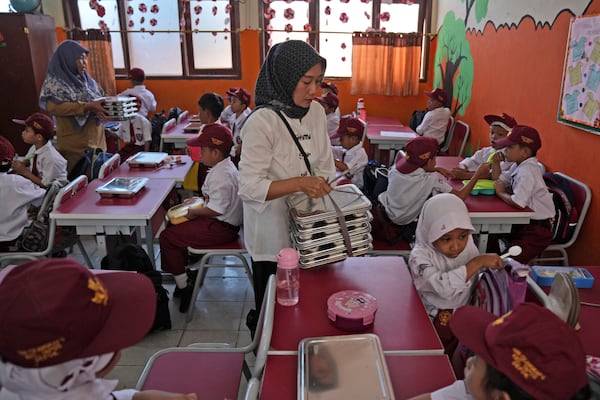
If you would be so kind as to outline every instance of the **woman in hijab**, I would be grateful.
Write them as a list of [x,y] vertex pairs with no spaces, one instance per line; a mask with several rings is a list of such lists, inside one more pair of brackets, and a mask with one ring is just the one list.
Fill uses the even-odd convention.
[[449,193],[442,193],[432,197],[425,202],[418,220],[415,245],[410,254],[409,265],[415,286],[429,315],[434,319],[434,324],[447,354],[452,354],[457,342],[447,326],[453,310],[468,303],[478,270],[484,267],[498,269],[504,268],[503,260],[496,254],[480,254],[472,238],[474,231],[465,203],[457,196]]
[[102,100],[97,100],[104,96],[104,92],[94,79],[89,76],[86,70],[89,51],[74,40],[65,40],[58,46],[49,64],[47,74],[41,90],[39,102],[40,107],[48,112],[56,118],[56,126],[57,148],[67,160],[67,169],[69,173],[87,148],[100,148],[106,152],[106,141],[102,121],[107,115],[102,105]]
[[[336,175],[327,129],[325,113],[322,106],[313,100],[320,88],[327,62],[305,41],[291,40],[272,46],[263,64],[256,82],[255,101],[257,108],[247,119],[241,133],[244,141],[240,164],[240,187],[239,194],[243,201],[245,243],[252,259],[256,308],[260,309],[268,276],[276,272],[276,255],[282,248],[291,247],[286,197],[293,193],[302,192],[312,198],[323,197],[332,190],[327,181]],[[299,150],[283,120],[287,122],[308,157],[310,170]],[[252,311],[247,323],[252,328]]]

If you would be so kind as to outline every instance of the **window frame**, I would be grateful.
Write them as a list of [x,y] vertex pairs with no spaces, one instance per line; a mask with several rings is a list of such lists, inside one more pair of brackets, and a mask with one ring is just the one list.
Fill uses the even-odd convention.
[[[240,43],[239,24],[239,5],[234,1],[230,1],[231,8],[229,16],[231,25],[230,36],[232,64],[232,68],[208,69],[199,69],[194,67],[193,32],[191,28],[192,20],[190,2],[178,0],[179,18],[181,20],[182,2],[186,17],[184,30],[180,31],[183,35],[181,42],[181,61],[183,74],[179,76],[149,75],[152,79],[177,80],[234,79],[241,79]],[[82,29],[77,0],[62,0],[65,22],[67,28],[67,36],[70,37],[70,31],[74,29]],[[130,46],[128,38],[128,30],[121,28],[120,32],[110,31],[111,35],[120,34],[123,47],[123,59],[126,67],[114,69],[116,78],[127,78],[129,69],[132,67],[129,52]],[[126,12],[127,2],[117,0],[120,27],[127,27],[127,17]]]

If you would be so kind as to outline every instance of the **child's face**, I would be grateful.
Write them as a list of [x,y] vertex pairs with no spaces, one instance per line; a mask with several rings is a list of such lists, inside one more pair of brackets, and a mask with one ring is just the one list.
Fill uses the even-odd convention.
[[198,119],[199,119],[201,123],[210,123],[211,112],[210,111],[199,106],[198,107]]
[[202,147],[200,152],[201,160],[202,164],[207,165],[205,166],[211,167],[215,165],[222,160],[222,156],[219,150],[209,147]]
[[515,162],[518,164],[525,160],[531,156],[531,151],[528,147],[517,144],[513,144],[506,147],[504,151],[505,155],[506,161],[511,162]]
[[323,97],[327,95],[327,94],[331,92],[332,91],[328,88],[322,88],[321,91],[321,96]]
[[230,103],[232,111],[237,114],[243,112],[246,107],[246,105],[241,102],[239,98],[235,97],[231,97]]
[[491,145],[493,148],[498,149],[495,144],[495,140],[496,141],[505,137],[508,135],[508,131],[501,127],[496,125],[490,127],[490,141]]
[[358,137],[349,135],[344,135],[340,137],[340,145],[345,149],[350,149],[359,143],[360,139]]
[[468,390],[475,400],[485,400],[491,397],[489,395],[485,389],[485,383],[487,369],[487,365],[485,361],[476,355],[467,359],[466,365],[464,370],[465,378],[464,380]]
[[422,168],[427,172],[435,172],[436,163],[435,156],[434,157],[430,159],[424,164]]
[[428,98],[427,106],[425,107],[429,110],[432,110],[441,107],[443,104],[439,101],[437,100],[432,98]]
[[457,228],[449,232],[448,232],[433,242],[433,246],[446,257],[453,259],[462,253],[466,246],[471,233],[468,229]]
[[[33,129],[34,128],[28,127],[30,126],[25,126],[24,130],[22,132],[22,138],[25,143],[30,144],[34,144],[38,142],[38,136]],[[39,135],[40,138],[42,136],[40,135]]]
[[318,89],[319,89],[323,79],[323,71],[321,63],[317,63],[302,76],[298,82],[293,94],[293,100],[295,105],[304,108],[308,108],[315,97]]

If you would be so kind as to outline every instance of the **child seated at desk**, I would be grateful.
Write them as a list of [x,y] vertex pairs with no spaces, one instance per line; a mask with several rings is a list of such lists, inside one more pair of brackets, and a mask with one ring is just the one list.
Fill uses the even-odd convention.
[[325,111],[327,119],[327,129],[332,145],[340,145],[339,136],[336,136],[337,131],[340,124],[340,117],[334,112],[338,109],[339,101],[337,95],[332,92],[329,92],[326,94],[316,98],[315,100],[320,103],[323,107]]
[[[332,147],[336,169],[343,173],[347,173],[346,178],[351,179],[351,183],[355,184],[361,191],[363,187],[363,173],[364,167],[368,162],[368,156],[362,144],[362,140],[364,132],[364,125],[358,118],[346,117],[341,120],[337,132],[331,138],[340,140],[341,145]],[[352,171],[349,175],[347,171]]]
[[448,328],[447,324],[452,314],[453,310],[468,303],[479,270],[484,267],[498,269],[504,268],[503,260],[496,254],[480,254],[471,236],[475,231],[464,202],[455,195],[443,193],[428,199],[422,208],[416,230],[416,241],[409,258],[409,266],[415,286],[443,344],[446,354],[452,355],[458,343]]
[[241,88],[232,88],[226,93],[229,97],[231,110],[233,113],[229,120],[229,126],[232,132],[234,144],[231,151],[231,156],[234,163],[237,166],[241,152],[242,140],[240,133],[244,122],[248,116],[252,111],[250,107],[251,97],[250,93],[246,89],[239,87]]
[[238,193],[239,173],[229,156],[233,143],[231,133],[227,127],[219,124],[211,124],[205,126],[201,135],[188,140],[187,144],[201,147],[201,159],[203,164],[210,168],[202,187],[202,193],[205,200],[204,206],[200,208],[189,208],[186,217],[190,220],[177,225],[169,225],[161,234],[159,239],[161,252],[162,269],[173,274],[177,288],[175,290],[174,297],[180,297],[180,304],[179,311],[185,313],[190,305],[195,276],[189,280],[185,270],[188,263],[188,256],[187,247],[205,248],[230,242],[236,239],[242,222],[242,203]]
[[439,146],[444,142],[449,120],[451,115],[450,110],[446,106],[448,99],[446,92],[443,89],[437,88],[431,92],[425,92],[425,94],[429,99],[426,107],[427,111],[421,123],[417,126],[416,131],[420,136],[435,138]]
[[55,132],[53,120],[46,114],[38,112],[31,115],[25,120],[13,119],[13,122],[24,126],[22,137],[23,141],[31,146],[23,161],[13,160],[12,165],[13,171],[30,180],[37,185],[43,188],[47,188],[53,181],[58,181],[63,184],[67,184],[67,161],[56,149],[51,142]]
[[435,391],[412,398],[411,400],[482,400],[491,399],[514,400],[548,400],[561,399],[582,400],[592,398],[586,371],[586,356],[576,332],[550,311],[540,306],[530,303],[522,303],[511,312],[498,317],[478,307],[468,306],[458,308],[449,323],[450,328],[461,342],[473,351],[474,355],[468,359],[465,369],[465,380],[459,380],[448,386]]
[[[127,160],[130,156],[142,151],[148,152],[150,150],[150,146],[152,139],[152,126],[150,121],[139,111],[138,112],[135,116],[122,122],[117,134],[120,140],[124,142],[125,144],[118,152],[122,161]],[[142,102],[140,98],[136,96],[136,100],[138,109],[140,111]]]
[[157,102],[153,93],[149,90],[148,90],[144,84],[145,78],[145,71],[140,68],[132,68],[129,72],[128,76],[131,83],[131,88],[129,88],[120,93],[119,96],[130,96],[138,98],[140,102],[138,105],[138,113],[147,118],[149,112],[153,112],[156,111]]
[[[493,158],[492,177],[496,180],[494,186],[497,196],[507,203],[519,208],[529,207],[534,213],[528,225],[513,225],[511,232],[508,237],[509,246],[517,245],[522,248],[521,254],[512,258],[523,264],[527,264],[535,257],[542,253],[552,240],[552,220],[555,215],[555,209],[552,197],[543,179],[543,174],[536,157],[537,152],[541,147],[541,141],[538,131],[533,127],[522,125],[517,125],[512,129],[511,134],[495,142],[499,148],[506,147],[505,152],[496,152]],[[514,162],[516,166],[507,171],[501,173],[499,164],[503,161]]]
[[438,144],[435,139],[427,137],[418,137],[408,142],[405,149],[407,155],[398,157],[395,166],[388,171],[388,189],[379,195],[377,204],[373,207],[374,218],[372,231],[375,238],[386,241],[391,245],[397,244],[401,239],[412,243],[416,227],[416,220],[423,205],[428,198],[439,193],[451,193],[464,200],[473,188],[478,178],[488,172],[488,167],[480,167],[469,182],[459,190],[454,189],[438,172],[446,176],[450,176],[449,171],[435,165]]
[[[487,163],[491,165],[494,163],[492,158],[498,149],[496,142],[501,139],[507,136],[513,127],[517,125],[516,119],[509,115],[504,113],[500,116],[496,115],[485,115],[484,120],[489,124],[490,130],[490,142],[491,146],[485,147],[477,151],[470,157],[466,158],[459,163],[458,167],[451,171],[456,179],[470,179],[477,168],[481,165]],[[512,167],[515,163],[502,161],[499,165],[502,171],[506,171]],[[488,180],[491,176],[491,170],[489,175],[481,177]]]

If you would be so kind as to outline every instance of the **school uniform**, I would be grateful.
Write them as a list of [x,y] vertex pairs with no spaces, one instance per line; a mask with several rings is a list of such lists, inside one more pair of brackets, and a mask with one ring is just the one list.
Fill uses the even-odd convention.
[[145,117],[139,113],[132,118],[121,122],[121,125],[117,134],[119,137],[125,144],[119,151],[122,162],[130,156],[144,150],[146,142],[151,142],[152,138],[152,126],[150,121]]
[[465,382],[462,380],[457,380],[452,384],[443,388],[437,390],[431,393],[431,400],[472,400],[473,398],[467,391]]
[[141,84],[125,90],[118,96],[127,96],[138,97],[141,101],[140,109],[138,111],[142,116],[147,117],[150,111],[154,112],[156,109],[157,103],[154,96],[152,92],[146,88],[144,84]]
[[363,168],[357,171],[351,176],[351,180],[358,188],[362,189],[364,185],[363,178],[363,173],[364,167],[368,162],[368,156],[361,142],[360,143],[347,150],[340,146],[333,146],[332,149],[335,159],[339,159],[348,166],[348,170],[352,170],[358,165],[363,165]]
[[59,181],[64,183],[68,183],[67,176],[67,161],[56,149],[50,140],[37,150],[33,144],[28,151],[27,159],[31,153],[32,157],[29,169],[42,180],[42,184],[47,187],[54,181]]
[[[485,163],[488,163],[490,158],[497,150],[490,146],[481,149],[477,151],[470,157],[466,158],[459,163],[459,167],[464,169],[468,171],[474,172],[479,166]],[[516,163],[512,162],[507,162],[503,161],[499,163],[502,172],[507,171]]]
[[231,156],[235,158],[237,150],[242,142],[241,129],[245,120],[252,111],[249,107],[246,107],[242,113],[238,116],[235,114],[233,114],[230,120],[230,125],[233,136],[233,141],[234,145],[231,150]]
[[331,141],[332,145],[336,146],[340,144],[339,138],[331,138],[337,131],[339,126],[340,120],[340,113],[338,107],[335,111],[326,115],[327,119],[327,131]]
[[222,215],[214,217],[199,217],[181,224],[168,226],[160,235],[161,260],[163,270],[170,272],[176,276],[185,273],[185,268],[188,263],[187,246],[202,248],[230,242],[237,238],[242,219],[242,202],[238,195],[238,189],[239,173],[229,156],[212,167],[208,172],[202,188],[202,193],[205,200],[204,206]]
[[449,119],[450,119],[451,113],[449,109],[445,107],[441,107],[428,111],[425,115],[421,124],[417,126],[416,131],[419,135],[427,137],[432,137],[436,139],[440,145],[444,142]]

